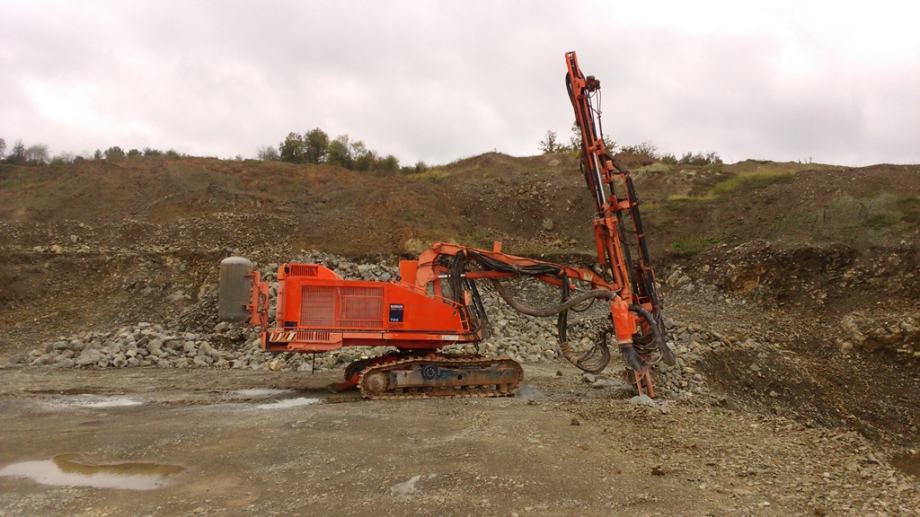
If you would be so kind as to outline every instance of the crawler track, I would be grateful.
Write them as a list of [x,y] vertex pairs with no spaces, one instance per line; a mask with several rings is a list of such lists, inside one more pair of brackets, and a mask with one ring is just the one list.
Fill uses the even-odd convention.
[[507,358],[483,358],[479,356],[457,356],[430,358],[408,358],[389,363],[370,366],[363,370],[358,381],[358,387],[364,397],[371,399],[407,399],[492,397],[511,396],[518,389],[523,378],[523,370],[517,362]]

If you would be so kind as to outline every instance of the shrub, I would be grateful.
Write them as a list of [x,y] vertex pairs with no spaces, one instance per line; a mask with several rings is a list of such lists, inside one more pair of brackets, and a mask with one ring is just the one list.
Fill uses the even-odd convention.
[[543,140],[539,142],[539,148],[542,153],[546,154],[559,152],[562,148],[561,144],[559,144],[556,132],[548,130]]
[[316,164],[321,163],[326,159],[326,150],[329,144],[329,137],[324,131],[319,128],[315,128],[304,134],[305,155],[305,159],[308,163],[312,163]]
[[125,153],[119,146],[114,146],[107,149],[104,153],[105,159],[108,161],[116,161],[121,159],[125,157]]
[[284,140],[280,144],[279,146],[280,160],[293,163],[302,163],[304,159],[305,148],[303,138],[298,133],[290,132]]
[[326,162],[332,165],[337,165],[349,169],[353,167],[353,157],[351,147],[349,143],[349,139],[347,135],[341,135],[327,144],[326,152]]
[[259,160],[266,161],[270,161],[279,160],[280,157],[278,151],[272,146],[266,146],[260,147],[257,151],[257,156]]
[[718,154],[714,152],[710,152],[705,154],[701,153],[697,153],[687,152],[682,156],[678,162],[678,164],[685,165],[693,165],[697,166],[708,165],[714,165],[723,163]]

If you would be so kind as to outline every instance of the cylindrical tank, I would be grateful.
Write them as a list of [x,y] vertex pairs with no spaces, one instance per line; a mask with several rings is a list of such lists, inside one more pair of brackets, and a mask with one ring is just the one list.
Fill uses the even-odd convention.
[[218,302],[219,319],[223,321],[238,322],[249,320],[249,314],[246,307],[250,302],[250,294],[252,282],[248,275],[253,271],[253,263],[248,259],[241,257],[229,257],[222,260],[220,264]]

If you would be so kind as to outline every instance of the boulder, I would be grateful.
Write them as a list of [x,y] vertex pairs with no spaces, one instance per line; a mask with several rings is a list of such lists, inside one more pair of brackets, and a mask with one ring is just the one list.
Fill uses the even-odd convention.
[[98,350],[92,349],[87,349],[82,351],[80,355],[77,358],[75,362],[77,366],[89,366],[99,362],[99,361],[103,359],[103,355]]

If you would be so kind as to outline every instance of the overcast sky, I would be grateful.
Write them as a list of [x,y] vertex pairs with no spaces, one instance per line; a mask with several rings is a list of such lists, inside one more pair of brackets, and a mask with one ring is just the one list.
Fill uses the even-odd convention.
[[605,131],[618,143],[651,142],[664,152],[717,151],[728,161],[756,158],[859,164],[920,161],[920,2],[697,1],[551,2],[383,2],[80,1],[0,0],[0,135],[11,146],[16,139],[49,144],[52,152],[84,153],[108,146],[170,148],[195,155],[252,156],[260,145],[276,145],[290,130],[301,132],[319,126],[334,136],[345,132],[376,150],[395,154],[406,164],[420,159],[437,164],[495,149],[513,155],[535,154],[542,135],[550,128],[567,137],[573,116],[564,87],[564,51],[577,50],[583,71],[602,80]]

